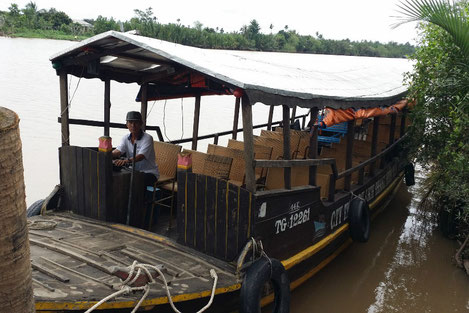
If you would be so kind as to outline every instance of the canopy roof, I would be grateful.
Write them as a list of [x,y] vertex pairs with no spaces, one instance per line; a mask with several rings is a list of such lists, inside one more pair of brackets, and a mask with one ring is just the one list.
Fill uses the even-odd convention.
[[282,105],[309,107],[355,108],[372,107],[394,104],[406,94],[406,88],[403,84],[403,74],[411,70],[412,64],[407,59],[361,57],[291,53],[218,50],[196,48],[131,34],[110,31],[90,38],[72,46],[64,51],[54,55],[50,59],[56,69],[79,77],[109,79],[123,82],[148,83],[155,94],[154,98],[166,98],[192,96],[196,93],[207,94],[230,94],[237,88],[243,89],[249,98],[251,103],[260,102],[271,105]]

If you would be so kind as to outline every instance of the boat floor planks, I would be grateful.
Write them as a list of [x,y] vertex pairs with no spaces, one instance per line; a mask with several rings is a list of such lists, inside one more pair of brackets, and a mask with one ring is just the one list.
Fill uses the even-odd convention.
[[[118,277],[112,274],[114,267],[125,267],[131,265],[135,259],[140,263],[163,266],[163,272],[169,284],[170,291],[172,296],[198,293],[211,290],[213,282],[209,272],[212,267],[218,274],[217,288],[231,288],[239,282],[231,265],[204,255],[203,257],[164,237],[158,238],[153,234],[141,231],[135,233],[125,230],[126,226],[105,223],[86,219],[70,213],[61,213],[29,218],[30,225],[44,225],[40,227],[31,227],[29,234],[31,247],[34,293],[36,302],[47,301],[67,302],[98,301],[116,291],[121,281]],[[152,286],[148,299],[166,297],[166,292],[161,278],[156,278],[157,283]],[[113,301],[125,301],[134,300],[141,295],[120,296]]]

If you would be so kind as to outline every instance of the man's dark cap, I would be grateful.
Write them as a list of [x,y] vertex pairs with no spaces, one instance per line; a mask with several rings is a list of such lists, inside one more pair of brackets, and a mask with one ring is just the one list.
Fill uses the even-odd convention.
[[127,113],[126,120],[127,121],[142,121],[142,116],[140,112],[136,111],[130,111]]

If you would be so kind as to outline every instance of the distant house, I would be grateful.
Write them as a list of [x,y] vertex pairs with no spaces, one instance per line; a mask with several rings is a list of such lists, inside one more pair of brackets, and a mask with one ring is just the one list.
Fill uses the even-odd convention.
[[77,24],[86,29],[89,30],[93,28],[93,25],[83,20],[72,19],[73,23]]
[[72,22],[73,22],[72,26],[72,30],[73,34],[80,35],[92,30],[93,29],[93,25],[83,20],[81,20],[73,19]]

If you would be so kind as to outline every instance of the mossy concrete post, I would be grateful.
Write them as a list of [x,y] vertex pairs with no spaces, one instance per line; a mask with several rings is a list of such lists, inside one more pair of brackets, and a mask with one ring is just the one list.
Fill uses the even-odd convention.
[[19,129],[19,117],[12,111],[0,106],[0,312],[11,313],[35,312],[32,285],[30,254],[26,210],[21,143]]

